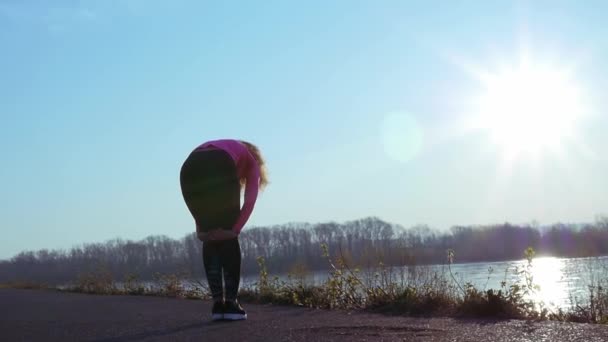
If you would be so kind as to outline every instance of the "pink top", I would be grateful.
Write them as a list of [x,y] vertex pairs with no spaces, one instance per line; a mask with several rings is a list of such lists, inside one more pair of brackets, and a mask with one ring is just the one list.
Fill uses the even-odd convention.
[[248,220],[253,210],[259,192],[260,172],[260,168],[255,158],[249,151],[246,146],[236,140],[228,139],[222,139],[220,140],[208,141],[197,147],[196,150],[208,147],[215,147],[224,150],[231,156],[235,163],[239,179],[246,179],[244,197],[244,202],[237,220],[232,230],[238,235]]

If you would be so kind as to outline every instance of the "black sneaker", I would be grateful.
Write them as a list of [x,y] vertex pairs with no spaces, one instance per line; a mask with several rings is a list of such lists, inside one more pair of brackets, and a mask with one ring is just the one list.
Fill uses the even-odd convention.
[[236,300],[234,301],[227,301],[225,302],[224,311],[224,316],[223,314],[224,319],[229,320],[245,320],[247,319],[247,315],[245,311]]
[[215,301],[213,305],[212,312],[212,319],[213,321],[220,320],[224,319],[224,303],[221,301]]

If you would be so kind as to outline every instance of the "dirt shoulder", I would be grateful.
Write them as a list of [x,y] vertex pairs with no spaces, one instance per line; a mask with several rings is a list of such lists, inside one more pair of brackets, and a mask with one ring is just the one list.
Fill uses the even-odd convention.
[[387,316],[374,314],[318,310],[282,306],[243,304],[249,315],[248,321],[232,322],[211,322],[209,318],[211,303],[207,301],[135,296],[104,296],[64,293],[55,291],[0,289],[0,333],[2,341],[221,341],[553,341],[608,341],[608,326],[572,323],[546,322],[532,323],[514,320],[502,321],[460,320],[448,318],[416,318]]

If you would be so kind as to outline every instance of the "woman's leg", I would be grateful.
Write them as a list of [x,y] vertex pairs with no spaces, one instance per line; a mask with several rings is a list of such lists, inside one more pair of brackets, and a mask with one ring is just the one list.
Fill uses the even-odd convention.
[[238,238],[229,240],[222,241],[222,258],[221,256],[222,267],[224,272],[225,296],[226,301],[235,301],[237,298],[240,282],[241,260],[241,252]]
[[240,280],[241,255],[240,246],[238,239],[232,239],[223,241],[222,254],[222,262],[224,273],[225,289],[226,298],[223,318],[229,320],[242,320],[247,319],[247,314],[246,312],[237,301],[237,297]]
[[[180,173],[180,182],[183,198],[197,225],[197,230],[206,231],[220,228],[231,229],[237,219],[240,212],[240,186],[234,162],[226,152],[219,150],[212,150],[191,153],[182,166]],[[211,294],[214,299],[223,299],[222,278],[222,245],[215,242],[204,242],[203,247],[203,260]]]
[[224,294],[222,282],[222,245],[215,242],[207,241],[203,243],[203,262],[207,279],[213,300],[216,301],[223,301]]
[[[220,150],[210,150],[191,153],[184,163],[180,172],[180,182],[185,202],[197,225],[197,232],[206,232],[216,229],[232,229],[240,212],[240,184],[235,164],[229,154]],[[236,239],[233,243],[225,244],[218,241],[204,241],[203,246],[203,261],[208,282],[212,297],[215,301],[212,311],[212,319],[218,319],[224,318],[225,307],[222,303],[224,294],[222,281],[225,273],[227,293],[229,297],[236,299],[240,278],[240,248]],[[231,252],[225,253],[226,246]]]

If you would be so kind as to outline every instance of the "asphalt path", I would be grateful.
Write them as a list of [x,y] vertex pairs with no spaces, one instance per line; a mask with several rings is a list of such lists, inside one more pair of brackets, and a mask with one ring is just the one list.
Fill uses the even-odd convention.
[[0,341],[240,341],[476,341],[587,341],[608,341],[608,326],[576,323],[546,322],[467,320],[448,318],[416,318],[354,312],[320,310],[270,305],[258,305],[243,303],[249,317],[246,321],[229,322],[225,321],[215,322],[210,321],[211,301],[135,296],[104,296],[69,293],[47,290],[30,290],[0,289]]

